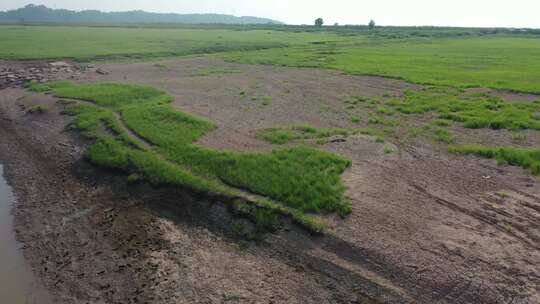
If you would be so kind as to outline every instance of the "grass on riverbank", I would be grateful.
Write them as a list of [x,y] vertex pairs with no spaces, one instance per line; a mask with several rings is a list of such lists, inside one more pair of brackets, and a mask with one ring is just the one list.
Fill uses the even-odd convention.
[[[140,86],[104,83],[78,85],[70,82],[58,82],[46,84],[33,84],[30,89],[38,91],[50,91],[57,97],[80,99],[92,104],[71,104],[66,107],[67,112],[76,116],[72,126],[83,131],[87,135],[97,140],[88,152],[89,158],[98,164],[138,174],[155,185],[165,184],[185,186],[204,191],[231,194],[237,189],[244,189],[252,193],[263,195],[281,204],[297,221],[310,222],[305,216],[306,212],[322,213],[337,212],[342,215],[350,214],[350,206],[344,196],[345,189],[341,182],[340,176],[346,168],[350,166],[350,161],[338,155],[302,146],[285,149],[277,149],[269,153],[238,153],[209,149],[193,143],[215,127],[211,122],[175,110],[168,104],[173,98],[158,90]],[[127,127],[150,143],[152,148],[144,149],[132,142],[138,141],[126,134],[115,115],[120,116]]]

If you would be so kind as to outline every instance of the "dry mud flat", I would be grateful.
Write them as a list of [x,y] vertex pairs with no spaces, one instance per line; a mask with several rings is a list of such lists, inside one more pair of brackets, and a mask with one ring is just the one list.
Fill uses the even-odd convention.
[[[87,143],[64,129],[69,117],[61,115],[62,107],[49,95],[29,95],[21,89],[2,89],[0,96],[0,159],[19,202],[15,211],[16,229],[29,262],[59,303],[538,303],[540,280],[540,185],[537,178],[518,168],[498,166],[493,162],[470,157],[456,157],[433,149],[428,143],[395,148],[397,153],[385,154],[383,145],[366,136],[350,137],[344,142],[329,143],[321,147],[351,157],[354,165],[343,175],[354,212],[346,220],[330,217],[331,227],[326,236],[312,236],[295,227],[290,227],[255,244],[236,238],[232,227],[245,221],[229,213],[218,198],[210,198],[180,189],[153,189],[143,185],[129,185],[117,172],[103,171],[88,164],[82,156]],[[239,150],[269,150],[272,146],[256,139],[253,133],[260,128],[307,123],[322,127],[353,127],[342,109],[344,95],[380,95],[390,92],[398,94],[414,85],[377,78],[348,76],[329,71],[236,65],[212,59],[186,59],[158,63],[115,64],[103,67],[107,75],[86,72],[76,76],[79,81],[107,80],[140,83],[162,88],[176,97],[175,106],[180,110],[208,117],[220,127],[200,142],[213,147]],[[24,107],[29,104],[47,104],[49,110],[44,114],[28,114]],[[272,96],[271,105],[263,106],[256,101],[265,96]]]

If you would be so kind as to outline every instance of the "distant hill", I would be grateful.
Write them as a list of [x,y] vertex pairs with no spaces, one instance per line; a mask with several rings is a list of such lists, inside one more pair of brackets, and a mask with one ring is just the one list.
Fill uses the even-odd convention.
[[52,9],[42,5],[36,5],[30,4],[22,8],[4,12],[0,12],[0,22],[40,22],[63,23],[92,23],[103,24],[126,23],[169,23],[192,24],[280,24],[283,23],[270,19],[246,16],[240,17],[230,15],[218,14],[184,14],[162,13],[152,13],[141,11],[111,12],[103,12],[94,10],[78,11],[73,11],[62,9]]

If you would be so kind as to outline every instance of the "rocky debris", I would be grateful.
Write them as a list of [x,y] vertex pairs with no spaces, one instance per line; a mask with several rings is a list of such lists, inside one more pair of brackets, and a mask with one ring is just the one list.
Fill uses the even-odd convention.
[[62,61],[48,63],[44,61],[32,62],[0,61],[0,89],[11,87],[21,87],[24,83],[32,81],[44,82],[61,79],[73,78],[82,73],[86,68],[85,66],[69,63]]
[[99,69],[96,69],[96,73],[102,75],[108,75],[109,73],[109,72],[101,68],[97,68]]
[[344,138],[340,137],[336,138],[334,138],[329,141],[332,143],[344,143],[348,141]]
[[57,61],[59,62],[53,62],[49,63],[50,66],[55,67],[68,67],[71,65],[67,63],[62,61]]

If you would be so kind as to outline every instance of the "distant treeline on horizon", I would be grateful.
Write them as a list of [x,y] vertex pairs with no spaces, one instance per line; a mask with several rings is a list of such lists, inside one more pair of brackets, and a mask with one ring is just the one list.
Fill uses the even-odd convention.
[[393,38],[422,37],[442,37],[492,35],[503,34],[540,36],[540,29],[524,28],[506,28],[502,27],[492,28],[457,27],[439,26],[397,26],[379,25],[372,29],[366,24],[327,25],[318,27],[311,24],[293,25],[270,19],[246,16],[240,17],[223,14],[186,14],[164,13],[153,13],[141,11],[111,12],[103,12],[95,10],[77,11],[62,9],[52,9],[42,5],[30,4],[22,8],[8,11],[0,11],[0,24],[23,25],[61,25],[111,27],[199,28],[213,28],[241,30],[256,29],[301,32],[329,31],[344,35],[355,35],[365,33],[375,34],[380,37]]
[[52,9],[42,5],[36,5],[30,4],[22,8],[4,12],[0,12],[0,22],[17,23],[36,23],[40,22],[63,23],[93,23],[97,24],[104,23],[168,23],[191,24],[284,24],[281,22],[265,18],[246,16],[239,17],[231,15],[219,14],[185,14],[163,13],[153,13],[141,11],[111,12],[103,12],[95,10],[78,11],[74,11],[62,9]]

